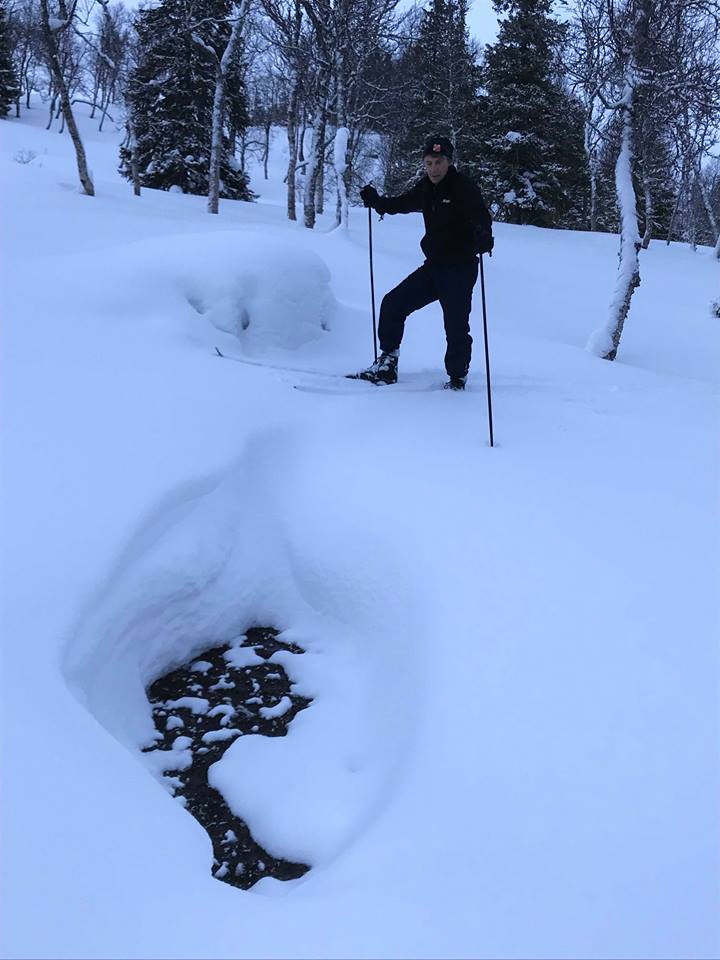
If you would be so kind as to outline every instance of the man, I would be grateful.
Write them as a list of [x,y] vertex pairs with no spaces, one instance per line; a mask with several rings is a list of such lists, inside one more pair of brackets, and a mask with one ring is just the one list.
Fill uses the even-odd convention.
[[469,326],[472,292],[478,273],[478,254],[489,253],[493,246],[491,218],[479,189],[452,165],[454,147],[446,137],[433,137],[426,142],[423,155],[424,176],[408,192],[396,197],[379,196],[375,188],[368,184],[360,192],[363,203],[381,215],[422,211],[426,231],[421,243],[426,262],[383,297],[379,321],[380,357],[369,368],[351,376],[378,384],[396,384],[399,351],[407,315],[437,300],[442,306],[447,343],[445,365],[449,380],[445,385],[445,389],[464,390],[470,362],[472,341]]

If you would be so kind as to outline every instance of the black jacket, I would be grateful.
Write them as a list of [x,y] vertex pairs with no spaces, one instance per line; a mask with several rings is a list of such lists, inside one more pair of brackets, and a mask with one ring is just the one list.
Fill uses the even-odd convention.
[[380,197],[376,206],[377,212],[393,214],[399,213],[422,212],[426,231],[420,245],[429,262],[446,265],[467,262],[475,258],[478,252],[478,233],[490,237],[492,220],[479,188],[451,164],[445,177],[435,186],[425,174],[408,192],[396,197]]

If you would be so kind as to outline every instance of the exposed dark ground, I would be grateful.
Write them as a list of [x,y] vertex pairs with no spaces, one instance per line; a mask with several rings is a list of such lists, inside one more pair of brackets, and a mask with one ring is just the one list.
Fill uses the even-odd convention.
[[[246,824],[233,814],[220,793],[208,785],[208,769],[240,735],[285,736],[294,716],[311,703],[310,699],[292,694],[292,686],[284,667],[267,661],[277,650],[286,650],[301,656],[303,649],[279,640],[277,631],[265,626],[248,629],[241,646],[252,648],[266,662],[248,667],[234,667],[224,657],[231,644],[208,649],[188,663],[155,681],[147,691],[159,737],[155,746],[146,751],[171,749],[177,737],[189,738],[183,743],[192,753],[192,764],[185,770],[166,770],[163,777],[164,783],[205,828],[213,843],[214,861],[212,871],[216,878],[245,890],[266,875],[282,880],[298,878],[308,871],[308,866],[273,857],[254,840]],[[204,698],[210,704],[205,712],[195,712],[188,706],[169,706],[170,702],[184,697]],[[276,706],[286,696],[292,703],[283,715],[270,718],[263,717],[259,709]],[[202,738],[211,733],[223,735],[227,731],[227,739]]]

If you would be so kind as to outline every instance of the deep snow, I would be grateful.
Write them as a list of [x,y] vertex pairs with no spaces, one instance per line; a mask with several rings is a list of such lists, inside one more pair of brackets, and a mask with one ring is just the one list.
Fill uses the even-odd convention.
[[[305,230],[284,220],[281,139],[276,144],[269,185],[256,173],[257,204],[221,203],[220,217],[206,215],[203,199],[147,191],[138,200],[116,173],[117,134],[83,123],[98,196],[79,195],[67,137],[43,131],[45,113],[0,123],[2,218],[3,867],[2,950],[10,957],[434,957],[713,957],[720,952],[718,778],[718,371],[720,328],[708,309],[718,290],[718,265],[706,251],[654,243],[641,259],[641,277],[616,364],[596,360],[583,347],[608,310],[618,238],[497,225],[496,253],[487,265],[497,448],[487,447],[478,294],[474,314],[476,361],[466,394],[378,391],[338,397],[293,390],[314,378],[277,367],[340,372],[371,360],[365,211],[352,210],[349,233]],[[139,750],[153,734],[145,687],[159,674],[257,623],[273,624],[308,651],[303,657],[275,655],[314,703],[295,718],[285,739],[240,736],[213,769],[212,778],[269,851],[314,865],[308,876],[286,885],[267,879],[245,894],[210,878],[211,845],[202,828],[157,784]],[[383,292],[419,262],[420,217],[389,217],[375,227],[376,290]],[[408,382],[440,379],[444,339],[438,309],[431,306],[409,321],[399,369]],[[214,357],[214,344],[268,365],[243,365]],[[29,165],[12,160],[21,148],[39,154]]]

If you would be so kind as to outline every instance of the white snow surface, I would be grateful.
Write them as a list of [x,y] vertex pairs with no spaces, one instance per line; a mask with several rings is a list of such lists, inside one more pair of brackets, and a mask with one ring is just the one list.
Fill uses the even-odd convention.
[[[720,275],[710,252],[654,242],[641,256],[641,278],[615,364],[599,361],[582,348],[607,311],[616,269],[617,237],[497,225],[495,256],[485,259],[497,446],[488,448],[479,289],[473,313],[476,355],[467,392],[300,393],[292,386],[315,378],[285,369],[347,372],[371,360],[366,216],[353,210],[349,231],[307,230],[284,219],[282,135],[274,139],[270,180],[252,170],[257,204],[222,202],[219,217],[206,214],[204,198],[145,190],[138,199],[116,172],[119,134],[80,117],[97,191],[95,199],[79,193],[68,136],[44,131],[45,111],[0,122],[2,201],[3,882],[0,944],[6,957],[714,957],[720,952],[720,864],[718,696],[718,394],[720,324],[708,312]],[[247,893],[212,879],[210,838],[156,780],[168,759],[139,751],[154,739],[146,688],[156,677],[222,642],[238,641],[251,625],[273,625],[306,653],[273,655],[312,704],[293,719],[287,738],[238,737],[211,771],[213,781],[270,852],[312,864],[304,879],[286,884],[266,878]],[[386,291],[420,262],[421,218],[388,217],[374,229],[377,291]],[[442,380],[443,331],[439,309],[433,305],[409,319],[399,375],[418,384]],[[192,759],[183,737],[172,760],[178,770]],[[255,363],[218,359],[214,346]],[[30,164],[12,160],[23,149],[38,154]]]

